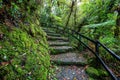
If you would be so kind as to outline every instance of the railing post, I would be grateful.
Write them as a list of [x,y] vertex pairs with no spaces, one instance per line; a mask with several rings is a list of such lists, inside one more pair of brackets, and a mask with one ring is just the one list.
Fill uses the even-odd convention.
[[69,41],[71,41],[72,37],[70,33],[72,33],[72,35],[74,35],[73,31],[72,31],[68,29],[67,33],[68,31]]
[[99,45],[98,41],[96,41],[95,46],[95,51],[98,56],[99,54]]
[[82,51],[83,51],[83,45],[81,45],[81,42],[82,38],[79,34],[78,36],[79,41],[78,45],[77,45],[79,50]]
[[[99,44],[97,40],[96,39],[95,48],[95,54],[99,56]],[[96,56],[96,61],[97,61],[96,65],[97,67],[100,66],[99,61]]]

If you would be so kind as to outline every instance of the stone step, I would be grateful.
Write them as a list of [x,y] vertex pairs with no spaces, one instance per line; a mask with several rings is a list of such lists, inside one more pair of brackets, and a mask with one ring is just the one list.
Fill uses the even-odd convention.
[[51,30],[43,30],[47,33],[54,33],[52,34],[57,33],[55,31]]
[[48,40],[59,40],[68,41],[68,38],[62,37],[49,36],[47,36]]
[[53,46],[49,47],[53,50],[51,50],[51,54],[55,54],[53,55],[58,54],[59,54],[67,52],[74,50],[74,48],[70,46]]
[[52,46],[65,46],[69,45],[69,42],[61,41],[48,41],[49,45]]
[[43,30],[48,30],[50,28],[42,27]]
[[83,66],[87,64],[87,60],[82,56],[83,55],[75,52],[69,52],[67,53],[54,55],[51,55],[51,61],[55,63],[55,64],[62,65],[79,65]]
[[43,30],[48,30],[53,28],[47,27],[42,27]]
[[41,28],[45,31],[48,31],[48,29],[46,28]]
[[[88,75],[86,73],[84,67],[81,67],[73,65],[71,66],[59,66],[55,68],[54,67],[54,71],[56,75],[51,75],[56,78],[54,79],[56,80],[90,80]],[[53,80],[52,76],[51,79],[48,80]]]
[[52,31],[50,32],[51,31],[45,33],[48,34],[58,34]]
[[62,35],[58,34],[54,33],[55,34],[51,33],[47,33],[48,36],[52,36],[59,37]]
[[52,30],[54,29],[48,28],[41,28],[44,30]]

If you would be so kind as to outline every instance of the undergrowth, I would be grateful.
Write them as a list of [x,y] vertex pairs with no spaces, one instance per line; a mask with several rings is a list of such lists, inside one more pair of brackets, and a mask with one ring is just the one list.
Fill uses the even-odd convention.
[[46,35],[39,26],[32,22],[28,22],[31,24],[27,25],[23,23],[19,24],[21,26],[15,28],[15,27],[10,31],[6,30],[8,29],[8,26],[1,24],[0,27],[0,33],[4,35],[0,41],[0,63],[1,61],[0,70],[0,77],[3,79],[10,80],[14,80],[18,79],[23,80],[46,80],[50,63],[50,60],[48,52],[48,46],[47,44],[45,35]]

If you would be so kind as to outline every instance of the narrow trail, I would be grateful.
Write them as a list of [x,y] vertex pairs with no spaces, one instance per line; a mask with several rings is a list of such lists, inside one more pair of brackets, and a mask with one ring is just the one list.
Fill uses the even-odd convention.
[[[88,76],[85,71],[85,67],[87,66],[87,61],[83,56],[83,54],[77,51],[71,46],[70,45],[69,39],[66,37],[62,37],[62,35],[58,33],[57,34],[54,30],[46,28],[43,28],[43,30],[47,33],[47,37],[50,48],[52,49],[50,55],[51,59],[51,63],[52,61],[53,65],[57,65],[57,68],[55,70],[55,75],[54,77],[58,80],[88,80]],[[49,79],[52,80],[54,79]]]

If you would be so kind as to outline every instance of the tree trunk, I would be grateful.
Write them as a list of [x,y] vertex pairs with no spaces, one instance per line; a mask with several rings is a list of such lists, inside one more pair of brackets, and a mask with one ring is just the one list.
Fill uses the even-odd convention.
[[[74,18],[74,24],[75,28],[77,24],[76,17],[77,19],[77,13],[76,15],[77,11],[77,6],[75,6]],[[76,2],[75,1],[75,3],[76,3]]]
[[69,22],[71,15],[73,11],[73,8],[76,0],[75,1],[73,0],[72,1],[72,3],[70,13],[68,16],[68,19],[65,26],[67,26]]

